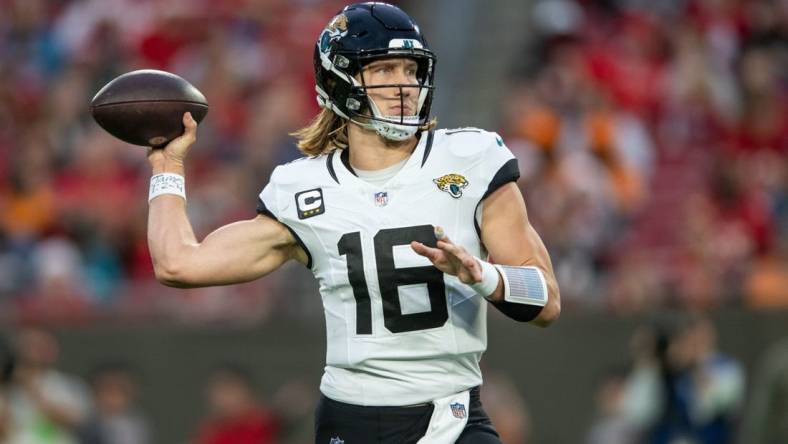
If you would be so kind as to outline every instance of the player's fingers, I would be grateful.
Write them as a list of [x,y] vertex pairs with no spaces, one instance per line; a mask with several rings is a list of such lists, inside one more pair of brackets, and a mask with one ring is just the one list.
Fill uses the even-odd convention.
[[192,143],[196,140],[196,136],[197,122],[193,118],[190,112],[185,112],[183,118],[183,122],[185,129],[183,136],[188,142]]
[[461,282],[470,285],[475,283],[479,281],[474,279],[472,275],[466,270],[459,273],[458,276]]
[[438,241],[442,241],[450,243],[452,243],[452,242],[447,235],[444,230],[443,227],[439,226],[435,226],[434,228],[434,232],[435,236]]
[[187,129],[192,128],[196,128],[197,124],[190,112],[185,112],[183,116],[183,121],[184,125]]
[[480,282],[482,279],[481,267],[477,259],[469,255],[463,259],[463,265],[468,271],[474,282]]
[[177,156],[179,158],[184,157],[188,149],[196,140],[196,132],[197,124],[189,112],[185,112],[182,118],[182,121],[185,129],[182,135],[172,140],[164,149],[171,155]]
[[165,160],[163,150],[159,149],[156,149],[149,147],[147,149],[147,158],[152,167],[155,169],[162,167]]
[[442,250],[448,253],[453,255],[459,259],[466,254],[467,254],[463,247],[454,244],[450,242],[445,240],[437,241],[437,247]]
[[427,258],[433,262],[435,262],[441,259],[441,254],[440,250],[433,248],[427,246],[419,242],[413,241],[411,244],[411,248],[418,254]]

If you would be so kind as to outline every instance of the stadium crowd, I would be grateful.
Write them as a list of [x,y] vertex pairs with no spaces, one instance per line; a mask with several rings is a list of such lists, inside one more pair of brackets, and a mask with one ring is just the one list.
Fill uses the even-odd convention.
[[[698,0],[637,1],[546,0],[534,3],[532,32],[515,67],[501,112],[500,132],[520,160],[521,182],[532,221],[551,251],[565,306],[632,314],[656,308],[765,307],[788,306],[788,72],[788,7],[784,1]],[[312,44],[324,21],[344,3],[334,0],[167,0],[0,0],[0,323],[18,321],[83,322],[98,318],[260,321],[274,313],[321,315],[314,291],[296,265],[261,281],[239,286],[184,291],[167,289],[154,281],[146,240],[146,197],[149,169],[142,147],[131,147],[108,136],[92,121],[87,104],[94,93],[116,75],[143,67],[176,72],[198,86],[212,106],[188,162],[189,213],[198,238],[225,222],[253,217],[257,195],[275,165],[299,156],[288,133],[302,125],[316,112],[311,65]],[[46,332],[31,330],[18,335],[31,352],[25,359],[72,411],[61,418],[83,442],[100,443],[102,430],[120,427],[141,443],[149,442],[149,427],[134,406],[135,384],[132,370],[115,362],[97,368],[88,385],[54,371],[57,345]],[[271,441],[308,430],[312,401],[296,383],[269,400],[276,417],[254,396],[244,369],[218,368],[207,386],[211,414],[193,433],[197,442],[248,431]],[[653,391],[654,361],[634,350],[630,370],[613,372],[600,384],[599,415],[588,442],[626,442],[638,433],[622,412],[637,393],[623,393],[630,380]],[[499,431],[517,437],[508,442],[525,442],[529,430],[527,408],[503,380],[495,390],[495,376],[486,391]],[[676,335],[676,348],[687,351],[676,367],[706,370],[718,355],[707,323],[697,322]],[[735,420],[742,382],[736,368],[726,406],[725,419]],[[34,409],[41,399],[28,387],[20,387],[15,408]],[[31,424],[30,432],[59,436],[44,425]],[[0,437],[4,407],[0,402]],[[309,439],[293,436],[292,443]]]
[[[532,35],[519,64],[502,111],[500,130],[520,159],[523,188],[534,224],[552,253],[566,304],[628,312],[666,306],[705,307],[727,304],[788,305],[788,132],[786,80],[788,14],[782,1],[701,0],[657,2],[574,2],[559,0],[536,3]],[[340,2],[261,0],[192,3],[133,0],[1,1],[0,28],[0,312],[9,317],[79,320],[119,312],[128,318],[162,316],[208,319],[243,317],[257,320],[278,309],[273,289],[293,279],[276,278],[229,289],[170,291],[154,283],[146,242],[145,192],[149,175],[143,149],[127,146],[103,132],[90,118],[88,99],[107,81],[124,72],[144,67],[173,71],[192,81],[208,97],[211,107],[189,165],[189,210],[198,238],[224,222],[254,216],[256,197],[274,165],[299,156],[288,134],[315,113],[310,59],[313,37]]]
[[524,176],[521,182],[533,222],[550,249],[565,303],[629,313],[667,307],[704,309],[722,306],[770,307],[788,304],[788,149],[788,9],[783,1],[700,0],[647,2],[629,1],[576,2],[556,0],[537,2],[533,14],[539,38],[524,50],[532,56],[516,67],[516,87],[505,105],[504,120],[508,144],[517,150]]
[[3,315],[76,321],[111,312],[129,317],[188,312],[188,318],[221,317],[222,312],[259,319],[267,310],[266,292],[272,281],[229,289],[170,293],[154,282],[146,238],[146,184],[150,174],[142,147],[131,147],[112,138],[92,121],[88,102],[101,86],[116,76],[135,69],[154,68],[176,72],[193,82],[210,100],[210,116],[200,128],[200,143],[189,163],[189,211],[196,233],[203,236],[222,223],[254,216],[257,194],[276,164],[298,156],[286,133],[301,124],[317,109],[312,92],[311,55],[313,39],[340,3],[335,1],[301,1],[170,2],[123,0],[103,1],[0,1],[0,122],[0,302]]
[[[533,222],[551,251],[566,304],[628,312],[666,306],[705,307],[727,304],[788,305],[788,107],[786,81],[788,12],[783,1],[702,0],[657,2],[574,2],[559,0],[538,2],[534,9],[534,31],[520,63],[503,107],[500,131],[520,159],[523,189]],[[106,313],[123,313],[125,317],[182,316],[193,320],[243,316],[255,321],[277,309],[274,287],[289,279],[280,277],[230,289],[168,291],[154,282],[146,242],[146,189],[149,173],[142,148],[129,147],[103,132],[90,118],[88,100],[107,81],[124,72],[144,67],[173,71],[192,81],[208,97],[211,107],[189,165],[189,210],[198,238],[224,222],[253,216],[257,194],[275,165],[299,156],[288,134],[315,113],[310,58],[314,36],[340,2],[260,0],[192,3],[131,0],[93,1],[3,0],[0,18],[0,308],[4,316],[79,320]]]

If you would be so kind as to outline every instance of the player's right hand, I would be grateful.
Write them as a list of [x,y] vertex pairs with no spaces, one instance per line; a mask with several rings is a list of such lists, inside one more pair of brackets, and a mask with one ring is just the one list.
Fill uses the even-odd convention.
[[[478,260],[463,247],[454,243],[443,233],[436,245],[437,248],[430,247],[420,242],[413,241],[410,245],[413,250],[418,254],[430,260],[436,268],[445,273],[457,277],[462,282],[469,285],[481,282],[482,278],[482,270]],[[436,232],[444,233],[441,227],[436,227]]]
[[163,169],[167,163],[182,165],[189,149],[193,145],[196,140],[197,123],[188,111],[183,116],[184,133],[167,144],[163,149],[159,148],[149,148],[148,155],[149,161],[154,169]]

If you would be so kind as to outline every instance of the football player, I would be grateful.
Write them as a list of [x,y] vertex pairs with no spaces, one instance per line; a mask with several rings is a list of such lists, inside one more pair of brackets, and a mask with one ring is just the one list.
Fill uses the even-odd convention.
[[477,129],[436,130],[429,113],[434,87],[435,57],[415,22],[396,6],[377,2],[349,5],[334,17],[320,35],[314,51],[317,99],[323,109],[310,125],[294,133],[305,158],[277,167],[258,198],[256,218],[223,226],[198,242],[187,218],[184,190],[184,158],[195,139],[196,124],[189,114],[184,115],[185,133],[164,149],[149,152],[154,174],[150,183],[149,244],[158,280],[170,286],[188,287],[241,283],[265,276],[292,258],[310,268],[319,282],[327,326],[327,354],[315,424],[316,443],[497,443],[501,442],[479,401],[480,359],[486,347],[486,311],[489,304],[516,320],[546,326],[559,317],[559,292],[546,248],[528,221],[525,204],[515,183],[519,176],[516,159],[497,134]]

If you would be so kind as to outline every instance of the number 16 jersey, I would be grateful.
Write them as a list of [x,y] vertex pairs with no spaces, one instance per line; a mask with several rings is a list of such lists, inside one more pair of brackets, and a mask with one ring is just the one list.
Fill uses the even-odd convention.
[[326,365],[320,388],[324,395],[335,400],[358,405],[397,406],[423,403],[482,384],[479,361],[486,346],[486,301],[454,276],[446,275],[410,248],[411,240],[435,247],[434,225],[443,227],[447,236],[479,258],[486,256],[480,237],[480,202],[497,188],[520,177],[516,160],[497,134],[475,129],[423,132],[416,147],[400,171],[383,185],[374,185],[356,176],[348,160],[347,149],[319,156],[300,159],[276,168],[258,200],[258,212],[274,218],[288,227],[309,257],[308,266],[318,280],[325,313],[327,336]]

